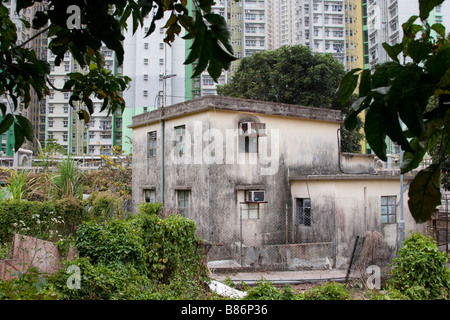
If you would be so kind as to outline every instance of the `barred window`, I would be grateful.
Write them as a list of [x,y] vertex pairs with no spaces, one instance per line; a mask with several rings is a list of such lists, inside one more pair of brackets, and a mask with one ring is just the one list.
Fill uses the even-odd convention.
[[238,122],[239,134],[239,152],[248,153],[258,153],[258,138],[262,136],[266,136],[266,123],[248,122]]
[[312,226],[311,225],[312,221],[311,212],[311,202],[309,198],[296,198],[295,200],[296,206],[295,204],[296,225]]
[[182,216],[187,218],[189,217],[190,205],[190,190],[177,190],[177,207],[179,211],[179,212]]
[[178,157],[183,157],[185,152],[185,143],[184,141],[186,129],[185,131],[185,125],[174,127],[176,135],[175,148],[175,155],[180,156]]
[[147,137],[148,141],[148,157],[154,157],[156,156],[157,148],[157,133],[156,131],[153,131],[149,132]]
[[155,203],[156,201],[155,196],[156,198],[156,193],[154,189],[145,189],[144,192],[145,202],[150,203]]
[[396,223],[396,196],[382,196],[381,199],[381,222],[385,224]]

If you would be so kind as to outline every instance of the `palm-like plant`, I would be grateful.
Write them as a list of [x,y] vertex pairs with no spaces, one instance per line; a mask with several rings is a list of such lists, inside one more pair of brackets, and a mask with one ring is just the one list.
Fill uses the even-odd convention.
[[8,179],[8,186],[7,186],[10,192],[10,198],[14,201],[21,201],[24,195],[25,189],[26,191],[26,186],[25,184],[27,179],[29,175],[22,170],[17,171],[13,170],[11,170],[11,174],[9,178]]
[[58,164],[59,173],[50,179],[53,187],[53,196],[58,199],[65,197],[73,197],[78,199],[82,199],[83,189],[83,175],[76,166],[73,159],[69,156],[64,159]]

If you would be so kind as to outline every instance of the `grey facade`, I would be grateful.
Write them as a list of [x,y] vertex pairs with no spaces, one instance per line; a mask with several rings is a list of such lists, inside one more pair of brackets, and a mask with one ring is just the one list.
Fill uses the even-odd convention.
[[[346,208],[344,204],[363,201],[363,197],[356,194],[354,201],[340,201],[336,181],[368,180],[370,184],[374,173],[373,157],[358,155],[340,155],[338,141],[341,116],[339,111],[215,96],[211,96],[189,101],[135,116],[133,121],[133,202],[136,205],[144,201],[163,202],[167,213],[179,213],[194,220],[200,237],[216,245],[207,257],[211,260],[221,260],[234,261],[237,265],[279,268],[318,268],[343,266],[347,261],[355,235],[339,229],[341,221],[336,219],[338,212],[357,212],[360,206]],[[387,180],[377,179],[375,183],[399,183],[391,177]],[[313,186],[322,192],[314,195]],[[379,208],[374,208],[373,214],[379,214]],[[380,199],[378,193],[373,199]]]

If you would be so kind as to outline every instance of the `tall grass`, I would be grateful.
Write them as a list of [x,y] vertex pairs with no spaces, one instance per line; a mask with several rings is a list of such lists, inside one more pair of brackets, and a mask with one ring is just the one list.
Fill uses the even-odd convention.
[[24,173],[23,169],[18,171],[12,170],[11,169],[11,174],[9,178],[8,179],[8,187],[10,194],[10,198],[14,201],[20,201],[23,199],[25,190],[26,189],[25,184],[29,174]]
[[81,199],[83,194],[83,175],[76,166],[73,159],[69,156],[62,160],[58,165],[58,174],[51,178],[53,192],[52,193],[55,199],[70,197]]

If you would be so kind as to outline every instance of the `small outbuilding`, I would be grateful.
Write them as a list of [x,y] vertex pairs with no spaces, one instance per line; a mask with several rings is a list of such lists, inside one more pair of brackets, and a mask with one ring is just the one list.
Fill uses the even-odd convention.
[[[133,117],[133,134],[132,193],[134,206],[144,201],[163,203],[166,213],[177,213],[194,220],[200,237],[214,244],[208,256],[211,266],[227,266],[290,270],[305,269],[347,268],[352,257],[356,240],[371,231],[381,235],[382,241],[378,248],[377,256],[389,262],[396,253],[399,241],[399,225],[405,224],[406,230],[425,232],[426,226],[415,223],[408,209],[406,196],[401,196],[400,175],[382,174],[375,170],[374,155],[340,153],[340,125],[342,121],[341,111],[219,96],[208,96],[159,109]],[[404,190],[412,176],[403,176]]]

